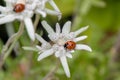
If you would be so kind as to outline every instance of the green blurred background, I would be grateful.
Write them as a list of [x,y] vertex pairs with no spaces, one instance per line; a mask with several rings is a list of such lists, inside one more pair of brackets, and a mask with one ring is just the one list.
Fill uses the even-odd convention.
[[[45,20],[54,28],[55,23],[58,22],[61,24],[61,26],[68,20],[72,21],[72,31],[74,31],[84,26],[88,25],[90,26],[88,30],[81,34],[82,35],[87,35],[88,37],[87,39],[78,43],[83,43],[87,44],[91,47],[93,51],[90,53],[86,51],[77,51],[73,53],[73,57],[72,59],[68,59],[69,69],[70,67],[71,77],[67,78],[65,74],[61,65],[59,67],[54,76],[50,79],[48,80],[120,80],[120,41],[120,0],[54,0],[62,13],[62,18],[59,22],[57,19],[57,17],[49,15],[45,18],[41,18],[39,24],[37,31],[38,33],[43,32],[43,37],[47,39],[48,39],[47,34],[43,29],[40,23],[43,20]],[[37,60],[38,55],[35,51],[31,56],[32,51],[25,51],[20,47],[30,45],[30,41],[28,37],[26,32],[24,32],[24,33],[20,38],[18,42],[19,46],[17,49],[17,51],[13,50],[10,55],[6,60],[3,67],[0,72],[0,80],[42,80],[50,70],[54,68],[56,64],[57,59],[53,56],[51,56],[39,62]],[[8,38],[7,36],[7,32],[4,26],[6,25],[0,25],[0,37],[1,35],[0,42],[0,50],[2,49],[3,45]],[[14,28],[16,32],[19,24],[16,20],[13,24],[16,26]],[[1,0],[0,3],[2,5],[4,5],[3,1]],[[51,7],[48,4],[47,7]]]

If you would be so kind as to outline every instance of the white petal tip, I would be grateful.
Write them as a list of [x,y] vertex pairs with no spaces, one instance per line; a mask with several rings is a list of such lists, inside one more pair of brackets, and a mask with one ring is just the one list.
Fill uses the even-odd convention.
[[22,49],[27,50],[31,50],[31,47],[22,47]]
[[43,58],[41,55],[41,53],[37,59],[37,61],[41,61]]
[[67,61],[65,56],[62,56],[61,58],[60,56],[60,60],[62,64],[64,70],[67,77],[70,77],[70,73]]
[[67,21],[67,23],[71,24],[71,21]]
[[92,52],[92,49],[90,47],[89,52]]
[[42,59],[38,58],[37,61],[40,61]]
[[85,40],[88,36],[84,36]]
[[82,37],[78,37],[74,39],[72,40],[76,42],[83,40],[87,38],[87,36],[80,36]]
[[80,29],[74,32],[75,36],[77,36],[81,33],[88,29],[89,26],[87,26],[80,28]]
[[77,44],[75,48],[76,49],[80,50],[84,50],[92,52],[92,49],[87,45],[81,44]]
[[83,28],[87,29],[89,28],[89,25],[88,25]]
[[29,34],[30,39],[33,41],[35,41],[35,37],[34,32],[32,35],[32,32],[30,36]]
[[36,45],[36,47],[40,52],[42,49],[40,46]]
[[26,18],[25,17],[24,22],[26,26],[27,31],[29,36],[32,41],[35,41],[35,33],[33,24],[31,19],[30,18]]
[[69,78],[70,78],[70,74],[66,76],[68,77]]
[[41,51],[39,51],[38,54],[41,54]]
[[40,23],[44,24],[48,23],[44,20]]
[[87,47],[86,50],[90,52],[92,52],[92,49],[89,47]]
[[42,54],[40,54],[37,59],[37,61],[40,61],[44,58],[40,55]]
[[35,52],[39,51],[36,47],[22,47],[22,49],[30,51],[37,51]]
[[31,36],[33,37],[30,37],[32,41],[35,41],[35,36]]
[[38,45],[36,45],[36,48],[40,49],[42,48]]
[[69,79],[70,77],[70,72],[67,72],[66,75]]
[[72,58],[72,54],[71,53],[67,53],[66,55],[67,57]]
[[72,56],[67,56],[68,58],[72,58]]
[[73,53],[76,51],[74,50],[69,51],[72,53]]
[[86,49],[87,51],[92,52],[92,49],[88,46]]
[[44,17],[45,18],[47,16],[46,13],[41,15]]
[[58,20],[60,21],[62,17],[62,16],[61,12],[58,16]]
[[89,27],[89,25],[88,25],[84,27],[83,26],[83,31],[87,30]]
[[83,36],[83,39],[82,40],[86,39],[88,36]]

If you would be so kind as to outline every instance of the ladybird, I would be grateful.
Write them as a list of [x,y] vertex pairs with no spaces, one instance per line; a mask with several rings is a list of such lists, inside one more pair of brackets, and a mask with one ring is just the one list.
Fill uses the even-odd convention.
[[75,49],[76,45],[77,44],[73,41],[67,41],[64,45],[65,48],[69,50],[71,50]]
[[14,10],[16,13],[20,13],[21,12],[25,9],[25,5],[21,3],[17,4],[14,6],[13,12]]

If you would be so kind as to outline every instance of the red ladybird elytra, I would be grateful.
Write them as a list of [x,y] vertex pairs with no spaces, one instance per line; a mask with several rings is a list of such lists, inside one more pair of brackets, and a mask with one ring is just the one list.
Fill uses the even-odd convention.
[[21,3],[17,4],[16,4],[13,10],[14,11],[17,13],[19,13],[23,11],[25,9],[25,5]]
[[67,41],[64,45],[65,48],[69,50],[71,50],[75,49],[76,45],[77,44],[73,41]]

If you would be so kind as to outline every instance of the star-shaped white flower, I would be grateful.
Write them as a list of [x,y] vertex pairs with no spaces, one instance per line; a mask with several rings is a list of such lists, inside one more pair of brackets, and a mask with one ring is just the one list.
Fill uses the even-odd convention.
[[[34,27],[31,19],[34,13],[42,15],[44,18],[46,15],[46,13],[56,15],[58,15],[59,19],[61,18],[61,14],[59,10],[53,0],[4,0],[7,2],[5,3],[10,5],[8,7],[8,5],[6,7],[0,6],[0,13],[1,11],[0,18],[0,24],[2,24],[15,21],[15,20],[24,21],[28,34],[33,41],[35,40]],[[26,7],[22,10],[24,11],[18,12],[17,12],[14,10],[16,5],[17,4],[19,3],[21,3]],[[45,7],[46,2],[49,2],[54,9],[55,10],[50,10],[46,8]],[[19,10],[19,9],[21,6],[17,9]]]
[[[0,7],[0,13],[1,11],[0,18],[0,24],[2,24],[15,21],[15,20],[24,21],[29,37],[30,35],[31,41],[32,39],[34,42],[35,38],[34,32],[35,34],[33,24],[31,18],[33,15],[33,11],[28,9],[26,6],[28,6],[28,4],[26,4],[25,0],[20,0],[22,1],[19,0],[15,2],[15,0],[14,1],[13,0],[14,4],[13,3],[5,2],[10,5],[5,7],[1,6]],[[14,11],[15,5],[19,3],[19,2],[23,4],[24,6],[25,4],[25,6],[24,10],[20,12],[16,12]]]
[[[47,14],[56,15],[58,16],[58,19],[61,19],[61,13],[59,9],[53,0],[23,0],[26,1],[27,6],[26,6],[29,10],[33,10],[34,12],[34,13],[42,15],[44,17],[46,17]],[[54,10],[53,10],[46,8],[45,4],[46,6],[46,3],[48,3],[52,6]],[[15,4],[17,0],[4,0],[7,2],[13,4]]]
[[[40,54],[38,58],[38,62],[39,61],[53,54],[55,54],[55,56],[59,58],[61,62],[65,72],[68,78],[69,76],[70,78],[70,73],[69,68],[68,66],[66,57],[72,58],[71,52],[72,54],[74,51],[75,50],[86,50],[91,52],[92,51],[90,47],[88,45],[80,44],[76,44],[76,42],[83,40],[87,38],[87,36],[83,36],[77,37],[81,32],[85,31],[88,27],[89,26],[85,27],[84,27],[74,32],[70,32],[71,24],[71,22],[70,21],[66,22],[61,31],[60,26],[57,22],[56,27],[56,31],[55,31],[48,25],[46,21],[42,21],[42,24],[43,26],[46,30],[48,32],[48,36],[53,43],[52,47],[49,49],[47,49]],[[70,50],[69,48],[65,47],[66,42],[69,42],[67,41],[71,41],[75,42],[75,48],[74,48]]]

